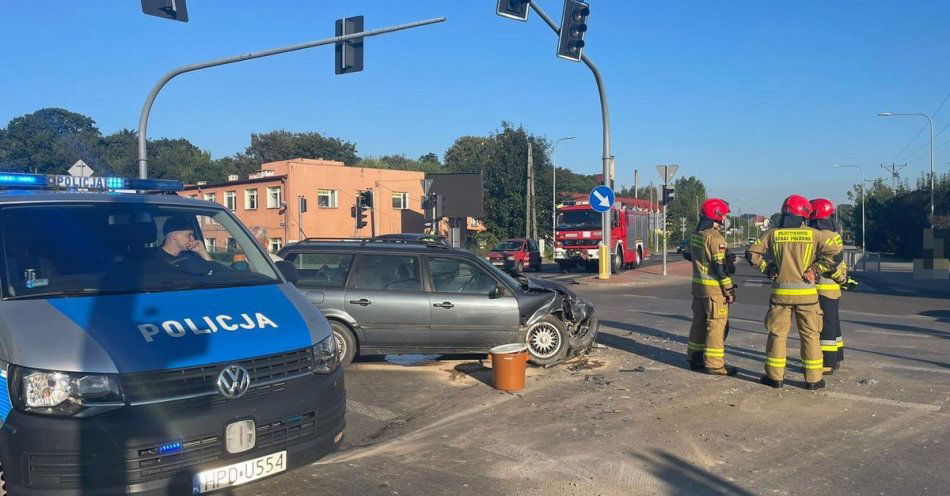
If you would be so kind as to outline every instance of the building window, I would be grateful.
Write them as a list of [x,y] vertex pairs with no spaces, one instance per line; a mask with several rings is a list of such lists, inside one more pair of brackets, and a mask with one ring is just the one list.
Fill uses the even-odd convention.
[[282,247],[282,238],[269,238],[268,249],[271,253],[275,253],[279,251]]
[[224,203],[227,208],[232,211],[236,210],[236,191],[224,191]]
[[188,195],[188,198],[193,199],[197,199],[198,197],[197,193],[192,195]]
[[245,210],[256,210],[258,207],[258,193],[257,189],[249,189],[245,191]]
[[235,239],[230,237],[226,239],[227,245],[227,252],[232,253],[238,252],[237,251],[237,244]]
[[402,192],[394,192],[392,195],[392,205],[393,209],[399,210],[408,208],[408,193]]
[[205,194],[204,195],[204,200],[207,201],[215,202],[215,194],[213,193],[207,193]]
[[321,189],[317,191],[318,207],[320,208],[337,208],[337,191],[328,189]]
[[282,208],[282,192],[280,187],[267,187],[267,208]]
[[212,238],[205,238],[206,249],[209,253],[213,253],[216,252],[216,239]]

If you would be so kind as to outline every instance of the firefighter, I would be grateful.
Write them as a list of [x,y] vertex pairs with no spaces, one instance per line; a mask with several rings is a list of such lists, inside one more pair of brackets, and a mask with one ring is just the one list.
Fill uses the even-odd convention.
[[728,320],[728,306],[735,301],[734,285],[727,269],[727,247],[723,232],[727,215],[730,211],[728,203],[721,199],[711,198],[702,205],[700,222],[689,240],[689,258],[693,267],[692,290],[692,302],[693,318],[687,348],[687,359],[692,370],[701,371],[714,375],[736,375],[736,367],[726,365],[724,358],[724,336]]
[[826,387],[822,376],[823,358],[819,340],[822,326],[822,312],[818,303],[818,294],[815,284],[818,274],[833,271],[841,261],[842,243],[837,233],[827,233],[813,229],[805,225],[810,216],[812,208],[810,202],[802,196],[792,195],[783,202],[780,220],[776,227],[768,230],[747,249],[746,256],[749,263],[773,281],[769,309],[765,319],[765,326],[768,332],[765,372],[760,381],[764,384],[776,388],[782,388],[786,362],[786,344],[793,313],[797,322],[800,338],[801,355],[807,389],[812,390]]
[[[823,273],[819,275],[816,285],[820,307],[823,313],[823,324],[820,339],[820,343],[823,356],[823,374],[828,375],[833,374],[843,359],[843,344],[839,316],[839,300],[842,289],[851,290],[857,283],[847,275],[847,267],[843,260],[829,273]],[[816,199],[811,201],[812,211],[809,223],[810,227],[823,232],[827,236],[833,236],[837,231],[837,226],[833,219],[835,208],[833,203],[826,199]],[[836,237],[836,242],[840,242],[840,237]]]

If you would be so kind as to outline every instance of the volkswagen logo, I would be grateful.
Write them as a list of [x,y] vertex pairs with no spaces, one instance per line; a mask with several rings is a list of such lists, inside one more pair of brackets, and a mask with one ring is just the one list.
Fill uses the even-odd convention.
[[250,384],[250,375],[247,370],[240,366],[232,364],[224,368],[220,373],[217,380],[217,385],[220,392],[226,399],[236,399],[241,397],[248,391]]

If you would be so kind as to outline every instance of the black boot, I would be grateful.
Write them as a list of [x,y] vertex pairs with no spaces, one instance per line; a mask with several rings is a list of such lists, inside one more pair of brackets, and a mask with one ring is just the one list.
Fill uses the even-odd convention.
[[777,381],[770,378],[766,375],[762,375],[760,381],[762,384],[778,389],[783,387],[783,381]]
[[692,360],[689,360],[689,366],[690,370],[695,371],[701,371],[705,370],[704,361],[704,357],[702,353],[697,353],[693,355]]
[[825,387],[826,385],[824,379],[822,379],[818,381],[813,383],[806,382],[806,384],[805,388],[808,390],[817,390]]

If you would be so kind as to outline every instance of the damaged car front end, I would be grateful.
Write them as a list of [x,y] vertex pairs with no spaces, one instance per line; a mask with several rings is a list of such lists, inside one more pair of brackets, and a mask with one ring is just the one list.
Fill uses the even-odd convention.
[[517,297],[521,320],[520,335],[528,347],[532,363],[543,366],[557,364],[571,357],[588,352],[591,348],[599,330],[599,322],[595,315],[594,306],[559,283],[541,279],[530,279],[518,277],[523,292]]

